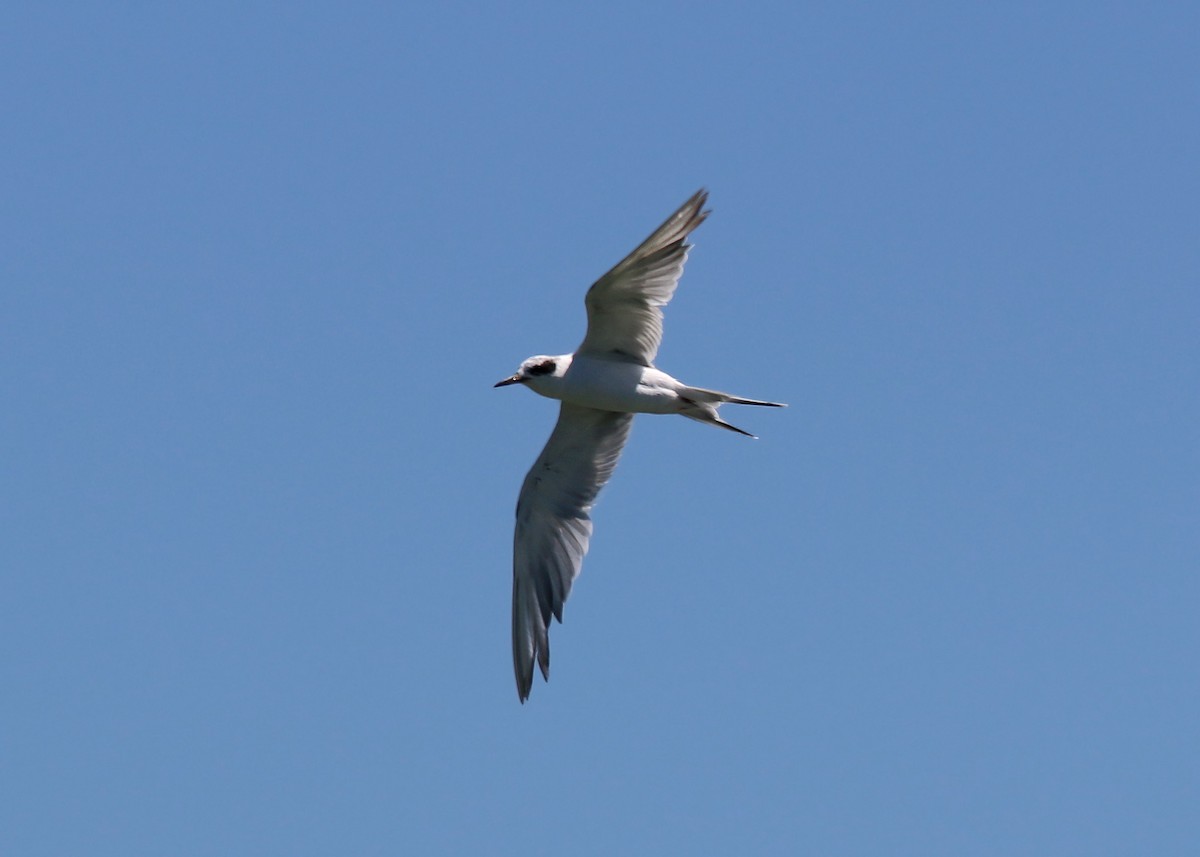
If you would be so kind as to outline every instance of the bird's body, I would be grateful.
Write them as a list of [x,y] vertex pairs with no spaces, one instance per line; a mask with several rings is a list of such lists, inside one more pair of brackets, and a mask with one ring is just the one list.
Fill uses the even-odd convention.
[[523,362],[515,374],[495,385],[523,384],[539,394],[562,402],[555,430],[523,483],[517,506],[514,542],[513,610],[513,657],[520,701],[529,697],[535,660],[548,680],[549,667],[548,628],[551,616],[561,621],[563,606],[586,553],[592,530],[590,510],[599,491],[610,477],[629,434],[633,413],[676,414],[752,437],[718,417],[718,408],[725,403],[783,407],[778,403],[743,398],[682,383],[653,365],[662,334],[662,310],[675,290],[689,247],[684,240],[708,215],[702,208],[708,194],[700,190],[637,248],[589,289],[585,302],[588,312],[588,332],[574,354],[531,357]]
[[528,379],[527,386],[541,395],[581,406],[622,413],[673,414],[682,412],[680,393],[686,386],[661,370],[626,361],[582,354],[555,356],[556,372]]

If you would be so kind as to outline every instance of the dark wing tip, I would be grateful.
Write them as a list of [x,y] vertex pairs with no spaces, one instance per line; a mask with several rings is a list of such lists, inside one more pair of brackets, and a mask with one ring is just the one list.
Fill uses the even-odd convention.
[[[516,682],[519,700],[522,705],[527,701],[531,694],[533,679],[533,665],[532,658],[525,669],[525,664],[518,665],[516,673]],[[547,640],[546,646],[539,646],[535,649],[534,656],[545,681],[549,681],[549,648]]]
[[699,226],[711,213],[711,209],[704,208],[708,200],[709,192],[706,188],[701,187],[680,208],[680,214],[687,213],[684,232],[685,236]]

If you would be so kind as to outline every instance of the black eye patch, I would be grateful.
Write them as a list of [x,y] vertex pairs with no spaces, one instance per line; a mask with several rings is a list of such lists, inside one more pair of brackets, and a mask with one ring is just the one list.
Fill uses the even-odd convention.
[[555,361],[551,360],[547,360],[531,366],[527,370],[527,374],[531,376],[539,376],[549,374],[554,372],[556,367]]

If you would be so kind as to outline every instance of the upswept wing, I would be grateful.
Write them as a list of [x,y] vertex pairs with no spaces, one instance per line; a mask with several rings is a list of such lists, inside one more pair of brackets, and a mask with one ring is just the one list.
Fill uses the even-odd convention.
[[670,300],[677,286],[690,245],[685,243],[688,235],[703,222],[709,212],[702,210],[707,198],[707,191],[700,189],[637,248],[589,288],[585,300],[588,317],[588,330],[577,352],[633,362],[647,366],[651,366],[662,339],[662,309]]
[[549,664],[548,627],[552,616],[562,621],[562,609],[587,551],[593,525],[589,513],[597,494],[611,477],[630,430],[633,414],[602,411],[563,402],[555,429],[523,483],[517,506],[515,526],[512,625],[514,666],[519,698],[524,702],[530,695],[535,658],[544,677],[548,680]]

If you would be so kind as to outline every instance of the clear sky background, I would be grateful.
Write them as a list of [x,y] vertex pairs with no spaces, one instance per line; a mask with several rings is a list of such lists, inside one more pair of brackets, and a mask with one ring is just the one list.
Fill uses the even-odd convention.
[[[1195,855],[1200,843],[1200,16],[1188,3],[453,4],[12,4],[0,12],[0,396],[3,597],[0,601],[0,852],[6,855],[779,854],[862,855]],[[529,354],[571,351],[583,335],[585,289],[701,185],[713,196],[667,322],[659,366],[691,383],[791,403],[789,410],[725,409],[757,442],[674,417],[642,417],[597,513],[594,545],[553,639],[553,679],[518,704],[510,658],[511,528],[517,489],[555,421],[556,405],[523,389],[492,389]]]

